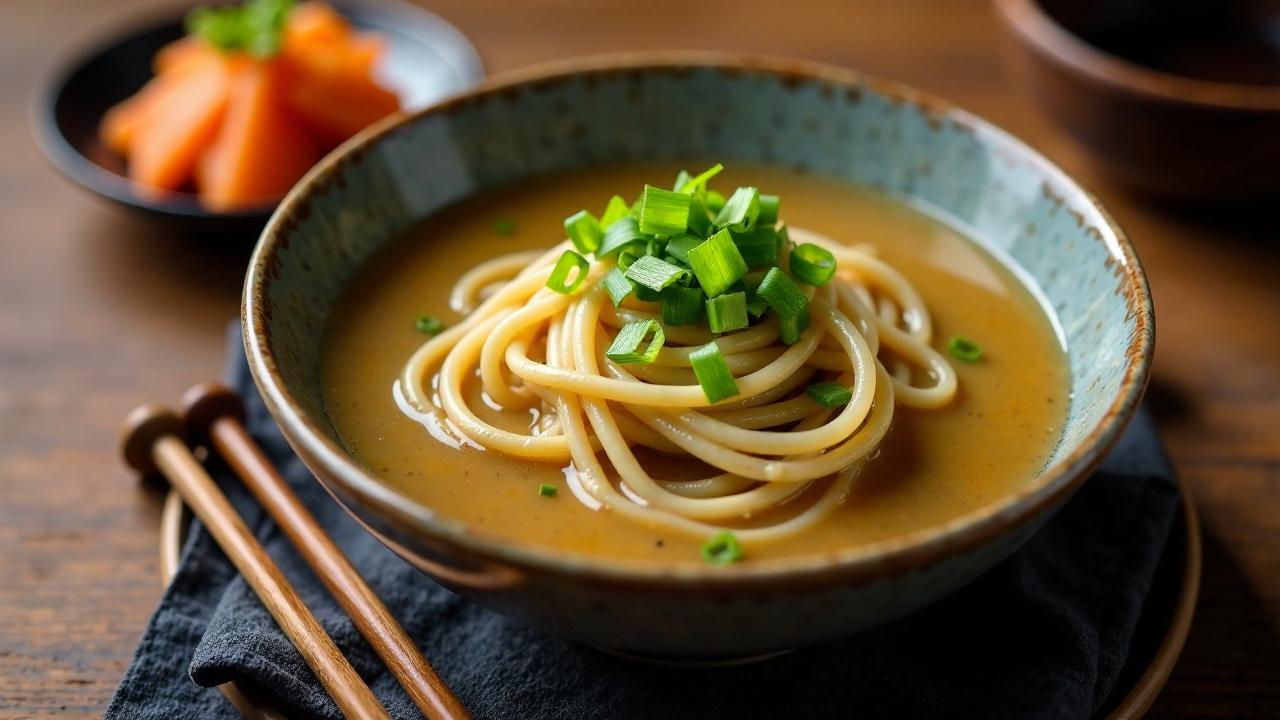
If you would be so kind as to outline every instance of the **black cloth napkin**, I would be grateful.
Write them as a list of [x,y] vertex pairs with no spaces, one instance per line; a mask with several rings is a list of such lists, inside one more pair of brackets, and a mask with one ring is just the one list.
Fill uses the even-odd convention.
[[[265,410],[246,368],[237,327],[231,329],[229,381],[247,399],[249,430],[420,646],[442,677],[477,718],[630,718],[987,717],[1084,718],[1100,710],[1120,671],[1180,500],[1175,479],[1147,413],[1140,413],[1114,452],[1071,502],[1019,552],[964,589],[928,609],[873,632],[752,665],[714,670],[667,669],[629,662],[546,635],[459,599],[406,564],[357,526],[321,489],[288,447]],[[268,695],[291,717],[342,717],[303,661],[198,522],[187,540],[180,568],[148,626],[133,661],[105,714],[116,719],[235,718],[239,715],[213,686],[235,678]],[[300,557],[225,467],[215,464],[210,468],[252,528],[358,671],[398,719],[421,716]]]

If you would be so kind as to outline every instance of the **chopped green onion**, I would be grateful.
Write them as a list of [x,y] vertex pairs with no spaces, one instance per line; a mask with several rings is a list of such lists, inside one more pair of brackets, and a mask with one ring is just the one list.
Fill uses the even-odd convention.
[[643,254],[637,248],[633,247],[629,247],[624,249],[619,253],[617,261],[617,267],[625,271]]
[[433,336],[438,334],[445,329],[443,322],[432,316],[424,315],[417,318],[415,322],[415,329],[419,332]]
[[685,271],[658,258],[651,255],[644,255],[638,259],[627,268],[625,274],[627,278],[640,285],[655,291],[660,291],[669,286],[674,284],[684,276]]
[[502,236],[509,236],[514,234],[516,229],[515,222],[509,218],[499,218],[494,222],[493,229],[496,234]]
[[652,289],[642,285],[637,285],[635,291],[635,295],[638,300],[646,302],[658,302],[661,297],[661,292]]
[[693,194],[701,188],[705,188],[706,183],[720,173],[724,168],[722,164],[716,162],[716,164],[696,177],[691,179],[687,179],[685,183],[677,186],[677,191],[687,194]]
[[[546,287],[563,294],[571,294],[577,291],[586,279],[588,274],[588,261],[580,255],[570,250],[566,250],[555,265],[546,283]],[[569,275],[576,267],[577,272],[569,284]]]
[[714,403],[726,398],[738,395],[739,389],[719,348],[714,341],[692,351],[689,356],[690,362],[695,375],[708,401]]
[[821,406],[829,409],[844,406],[852,400],[852,394],[850,389],[836,382],[821,382],[806,387],[806,394]]
[[949,354],[958,359],[968,363],[974,363],[981,359],[983,352],[981,347],[976,343],[968,339],[961,336],[953,336],[949,342],[947,348]]
[[723,208],[726,203],[726,199],[723,194],[713,190],[707,190],[705,197],[705,203],[708,210],[713,213],[717,213]]
[[626,278],[623,270],[615,266],[601,279],[601,286],[610,297],[615,307],[619,306],[623,300],[635,290],[636,286],[630,280]]
[[628,215],[630,211],[629,205],[619,196],[615,195],[609,201],[604,212],[601,216],[600,221],[600,228],[606,232],[614,223]]
[[741,559],[743,554],[741,546],[733,532],[725,530],[713,536],[702,545],[700,551],[702,559],[707,563],[715,565],[722,565],[731,564]]
[[776,195],[772,195],[760,194],[758,199],[759,211],[757,222],[761,225],[772,225],[777,222],[779,214],[780,198]]
[[700,288],[694,287],[687,288],[679,285],[673,285],[664,289],[661,293],[661,307],[662,321],[669,326],[679,326],[695,324],[701,321],[703,317],[705,294]]
[[564,226],[566,234],[580,254],[592,253],[599,249],[603,234],[597,218],[589,212],[584,209],[565,219]]
[[778,244],[775,230],[771,227],[761,224],[749,233],[734,236],[734,242],[743,258],[749,268],[766,267],[776,265],[778,261]]
[[689,263],[701,286],[708,297],[714,297],[722,293],[745,274],[748,268],[732,239],[731,233],[726,230],[721,230],[688,252]]
[[836,270],[836,259],[830,251],[820,246],[810,243],[803,243],[793,249],[790,255],[790,270],[797,280],[812,285],[823,285],[830,281]]
[[808,297],[789,277],[775,266],[765,275],[756,291],[758,296],[762,298],[774,309],[778,316],[780,337],[785,344],[793,344],[797,342],[802,332],[809,326],[810,320],[808,312]]
[[[665,336],[660,324],[655,319],[627,323],[619,332],[605,354],[608,359],[620,364],[648,364],[653,362],[665,341]],[[641,349],[644,339],[652,334],[652,339],[645,348]]]
[[748,297],[747,302],[747,311],[752,318],[760,318],[769,308],[767,301],[758,295],[758,293],[753,290],[747,293]]
[[698,195],[693,195],[691,199],[687,223],[690,232],[700,238],[705,238],[710,232],[712,228],[711,217],[704,202]]
[[599,249],[595,252],[597,259],[605,257],[629,245],[644,242],[644,236],[640,231],[636,220],[630,216],[621,218],[608,227],[601,242]]
[[717,226],[726,227],[736,232],[743,232],[752,228],[757,220],[759,211],[758,194],[758,189],[754,187],[739,187],[727,201],[718,213],[714,221]]
[[713,333],[722,333],[744,328],[748,326],[748,316],[746,296],[745,292],[732,292],[710,299],[706,301],[706,311],[709,327]]
[[538,495],[544,497],[555,497],[557,493],[558,487],[552,484],[543,483],[538,486]]
[[672,190],[677,192],[681,191],[684,186],[692,177],[687,170],[681,169],[677,174],[675,182],[673,183]]
[[688,251],[702,243],[703,239],[687,234],[680,234],[671,238],[666,245],[665,252],[687,264],[689,260]]
[[669,236],[684,232],[687,228],[691,196],[680,193],[666,190],[650,185],[646,185],[642,194],[639,217],[639,227],[641,232],[656,235]]
[[281,48],[283,30],[288,14],[294,5],[293,0],[248,0],[239,6],[197,7],[187,15],[185,23],[187,32],[202,39],[221,50],[243,50],[255,57],[264,58],[276,55]]

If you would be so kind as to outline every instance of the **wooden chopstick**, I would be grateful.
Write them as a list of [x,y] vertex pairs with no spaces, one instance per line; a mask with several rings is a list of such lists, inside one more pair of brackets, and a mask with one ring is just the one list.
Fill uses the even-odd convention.
[[288,537],[299,553],[316,573],[424,715],[432,720],[463,720],[471,717],[463,705],[437,674],[390,612],[279,474],[242,424],[243,404],[234,392],[217,384],[207,383],[192,387],[183,397],[184,417],[190,438],[204,440],[224,458]]
[[122,454],[129,465],[144,475],[159,471],[183,497],[254,591],[280,627],[288,636],[345,716],[357,720],[371,720],[389,717],[385,709],[340,651],[245,524],[236,511],[181,438],[183,426],[177,415],[162,407],[149,405],[137,408],[127,417],[122,444]]

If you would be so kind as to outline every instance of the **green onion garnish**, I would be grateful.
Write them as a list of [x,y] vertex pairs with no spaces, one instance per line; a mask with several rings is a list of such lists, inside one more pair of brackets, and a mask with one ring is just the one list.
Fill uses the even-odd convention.
[[514,234],[516,230],[516,224],[512,219],[503,217],[494,221],[493,229],[496,234],[502,236],[509,236]]
[[419,332],[433,336],[438,334],[445,329],[443,322],[433,316],[423,315],[417,318],[415,322],[415,329]]
[[752,231],[734,237],[734,242],[748,267],[753,268],[775,266],[778,262],[778,243],[775,229],[762,223]]
[[598,219],[589,212],[584,209],[565,219],[564,228],[567,236],[580,254],[592,253],[599,249],[603,234]]
[[697,195],[692,195],[690,203],[690,207],[687,222],[689,232],[700,238],[706,237],[712,230],[711,216],[702,199]]
[[981,347],[973,341],[961,336],[953,336],[949,342],[947,348],[949,354],[958,359],[968,363],[974,363],[981,359],[983,352]]
[[705,194],[705,204],[708,210],[713,213],[717,213],[723,208],[727,201],[723,194],[713,190],[708,189]]
[[635,219],[626,215],[610,225],[605,232],[599,248],[595,253],[597,258],[603,258],[631,244],[644,244],[644,238]]
[[664,289],[661,294],[661,306],[662,322],[670,326],[679,326],[695,324],[701,321],[703,317],[705,293],[699,288],[695,287],[686,288],[679,285],[673,285]]
[[731,564],[742,558],[742,549],[734,533],[725,529],[713,536],[702,545],[700,550],[702,559],[707,563],[715,565]]
[[631,264],[625,271],[625,276],[632,281],[654,291],[660,291],[678,281],[685,275],[685,271],[652,255],[644,255]]
[[689,234],[680,234],[672,237],[667,243],[665,249],[665,253],[687,264],[689,261],[688,252],[695,247],[703,242],[703,239]]
[[658,302],[661,297],[661,292],[652,289],[643,285],[636,285],[635,292],[636,299],[646,302]]
[[758,189],[753,187],[739,187],[725,203],[718,213],[714,221],[717,226],[726,227],[736,232],[743,232],[751,229],[757,221],[759,210],[758,195]]
[[644,254],[634,246],[625,248],[619,253],[617,261],[617,267],[625,271],[640,257]]
[[693,194],[701,188],[704,188],[707,183],[724,169],[723,164],[717,163],[715,165],[692,179],[688,179],[681,185],[677,185],[677,190],[682,193]]
[[[563,294],[571,294],[577,291],[586,279],[588,274],[588,261],[580,255],[570,250],[566,250],[555,265],[546,283],[546,287]],[[569,285],[569,275],[576,267],[577,271],[572,280]]]
[[220,50],[244,50],[255,57],[264,58],[276,55],[280,50],[284,26],[288,15],[294,5],[293,0],[249,0],[238,6],[197,7],[186,16],[185,25],[187,32],[204,40]]
[[629,215],[630,211],[630,206],[619,196],[615,195],[610,200],[604,212],[601,216],[599,224],[601,229],[606,232],[617,221]]
[[849,388],[835,382],[821,382],[806,387],[806,394],[821,406],[829,409],[844,406],[852,399],[852,394]]
[[757,218],[757,222],[762,225],[773,225],[777,221],[779,214],[780,198],[776,195],[772,195],[760,194],[758,198],[759,208],[759,213]]
[[[659,323],[654,320],[646,320],[626,324],[619,332],[605,354],[608,359],[620,364],[649,364],[653,362],[665,341],[665,335]],[[641,349],[644,339],[651,334],[652,338],[647,346]]]
[[681,169],[677,174],[675,182],[673,183],[672,190],[679,192],[692,177],[687,170]]
[[734,292],[724,294],[706,301],[706,309],[708,324],[713,333],[722,333],[744,328],[748,326],[748,316],[746,296],[745,292]]
[[662,189],[651,185],[646,185],[642,194],[639,217],[639,227],[641,232],[655,235],[668,236],[684,232],[687,227],[691,199],[689,195]]
[[747,293],[747,311],[752,318],[760,318],[769,308],[767,301],[763,298],[759,296],[758,292],[752,290]]
[[731,233],[727,230],[721,230],[688,252],[689,263],[707,297],[714,297],[722,293],[747,272],[748,268],[732,239]]
[[812,285],[822,285],[830,281],[836,270],[836,260],[830,251],[817,245],[809,243],[805,243],[797,246],[790,255],[790,270],[797,280]]
[[610,297],[615,307],[619,306],[625,298],[637,288],[630,280],[626,278],[623,270],[615,266],[601,279],[601,286]]
[[803,331],[809,327],[811,319],[807,308],[796,316],[787,318],[779,316],[779,334],[780,338],[784,344],[790,345],[798,342]]
[[785,344],[793,344],[798,341],[801,333],[808,327],[810,320],[808,312],[808,297],[789,277],[775,266],[765,275],[756,291],[757,295],[765,300],[775,311],[779,318],[780,337]]
[[543,483],[538,486],[538,495],[544,497],[555,497],[557,493],[558,487],[552,484]]
[[717,344],[712,342],[692,351],[689,356],[690,362],[695,375],[708,401],[713,404],[723,399],[739,395],[739,389]]

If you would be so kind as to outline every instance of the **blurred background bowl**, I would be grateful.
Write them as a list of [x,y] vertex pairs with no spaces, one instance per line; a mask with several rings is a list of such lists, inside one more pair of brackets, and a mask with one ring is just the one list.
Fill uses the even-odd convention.
[[1201,0],[1132,0],[1124,3],[1101,0],[993,0],[1010,40],[1008,56],[1026,91],[1044,111],[1088,149],[1094,162],[1113,180],[1132,191],[1168,201],[1204,204],[1252,204],[1280,197],[1280,4],[1271,0],[1208,2]]
[[[156,218],[170,221],[182,229],[223,235],[236,234],[251,238],[265,223],[276,203],[237,212],[212,212],[202,207],[193,193],[172,192],[157,200],[139,195],[126,175],[123,161],[99,141],[98,126],[107,109],[138,91],[153,76],[152,60],[159,49],[184,35],[183,19],[190,6],[179,4],[168,12],[133,22],[115,34],[106,33],[107,40],[85,51],[74,53],[36,91],[31,122],[38,146],[51,163],[68,178],[93,193]],[[386,54],[377,71],[381,84],[396,91],[405,110],[412,111],[476,85],[485,75],[479,56],[466,38],[442,19],[420,8],[395,0],[365,0],[357,2],[334,2],[335,7],[357,27],[378,32],[390,40]]]

